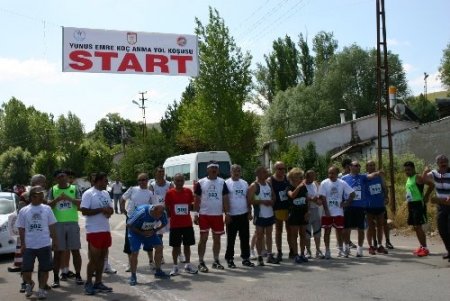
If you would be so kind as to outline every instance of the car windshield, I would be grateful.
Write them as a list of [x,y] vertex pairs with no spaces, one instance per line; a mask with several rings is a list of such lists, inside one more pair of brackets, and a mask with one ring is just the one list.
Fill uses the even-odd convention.
[[10,200],[6,199],[0,199],[0,214],[8,214],[14,212],[15,209],[14,202]]

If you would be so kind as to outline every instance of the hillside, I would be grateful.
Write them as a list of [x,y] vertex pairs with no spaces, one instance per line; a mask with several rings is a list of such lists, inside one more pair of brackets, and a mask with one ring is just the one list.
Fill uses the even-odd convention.
[[450,97],[450,91],[437,91],[439,92],[428,93],[427,98],[431,101],[435,101],[436,98]]

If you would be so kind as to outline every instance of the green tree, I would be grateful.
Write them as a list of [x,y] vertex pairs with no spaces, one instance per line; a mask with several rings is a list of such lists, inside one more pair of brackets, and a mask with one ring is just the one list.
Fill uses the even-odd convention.
[[108,113],[105,117],[101,119],[97,122],[93,131],[89,133],[89,137],[93,137],[95,139],[100,139],[105,143],[111,148],[115,145],[122,144],[122,128],[124,128],[127,134],[131,137],[135,137],[138,131],[140,126],[138,124],[127,119],[122,118],[119,113]]
[[315,65],[318,70],[324,67],[330,62],[338,47],[338,41],[334,37],[333,32],[319,31],[321,32],[317,33],[313,39],[313,50],[315,53]]
[[304,85],[309,86],[313,84],[314,78],[314,57],[311,55],[308,43],[307,42],[307,38],[304,38],[302,32],[299,36],[299,43],[298,43],[300,51],[300,55],[299,59],[300,67],[301,78]]
[[23,149],[27,149],[34,134],[30,132],[30,124],[29,113],[24,103],[13,97],[7,102],[2,104],[2,111],[0,123],[1,129],[0,133],[1,135],[1,150],[4,151],[11,147],[20,147]]
[[195,92],[194,100],[181,109],[179,132],[178,130],[177,141],[185,149],[189,151],[196,151],[204,149],[213,150],[226,150],[231,154],[233,159],[243,159],[251,153],[253,149],[244,149],[240,146],[254,145],[257,130],[244,111],[243,107],[251,88],[251,74],[250,70],[251,58],[249,54],[243,54],[240,48],[235,43],[217,10],[209,8],[209,23],[205,25],[197,18],[195,31],[199,38],[199,47],[200,69],[199,76],[193,80]]
[[83,174],[87,175],[93,172],[97,172],[101,171],[109,173],[112,167],[112,163],[113,155],[110,148],[104,142],[96,140],[89,139],[85,139],[78,152],[78,154],[85,154],[83,162],[84,171]]
[[0,155],[0,180],[3,187],[8,187],[12,188],[16,184],[27,184],[31,176],[31,169],[33,160],[30,152],[24,150],[20,147],[11,147]]
[[426,99],[422,93],[417,97],[410,97],[404,100],[409,107],[419,118],[421,122],[428,122],[433,121],[439,119],[439,117],[436,104]]
[[443,51],[443,56],[441,60],[441,64],[439,68],[440,76],[440,78],[444,86],[448,89],[450,89],[450,42],[445,49]]
[[48,180],[52,179],[55,171],[62,166],[62,163],[58,160],[62,158],[55,152],[51,152],[44,150],[42,150],[35,156],[33,161],[32,168],[33,174],[43,174]]

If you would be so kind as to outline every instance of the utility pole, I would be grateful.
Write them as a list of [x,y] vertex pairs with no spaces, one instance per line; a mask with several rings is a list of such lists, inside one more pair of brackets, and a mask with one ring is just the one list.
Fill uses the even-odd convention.
[[429,76],[430,75],[425,72],[424,73],[424,96],[426,100],[428,100],[427,97],[427,79]]
[[140,99],[141,103],[136,102],[138,101],[133,100],[131,101],[135,104],[142,110],[143,122],[142,130],[142,134],[143,140],[145,140],[146,134],[146,113],[145,109],[146,109],[145,105],[145,101],[149,100],[144,97],[144,95],[148,92],[146,91],[138,93],[142,95],[141,96]]
[[388,151],[389,155],[390,197],[390,204],[392,212],[396,213],[395,183],[394,178],[393,145],[392,140],[391,117],[391,107],[389,93],[389,80],[386,35],[385,14],[385,0],[377,0],[376,3],[377,29],[377,94],[378,140],[378,166],[380,170],[383,166],[382,161],[382,115],[384,106],[382,100],[385,99],[385,104],[387,124]]

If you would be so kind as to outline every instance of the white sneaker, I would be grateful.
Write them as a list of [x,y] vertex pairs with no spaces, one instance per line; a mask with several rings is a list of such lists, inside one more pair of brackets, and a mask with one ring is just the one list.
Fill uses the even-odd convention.
[[127,265],[127,267],[125,271],[126,272],[131,272],[131,268],[130,265]]
[[344,257],[347,258],[349,257],[350,254],[351,256],[350,247],[348,246],[346,246],[344,250]]
[[317,250],[316,253],[316,258],[319,259],[324,259],[325,257],[321,251],[319,250]]
[[42,300],[47,298],[47,291],[46,291],[43,289],[39,289],[37,296],[37,299]]
[[171,271],[170,274],[170,276],[175,276],[179,275],[179,271],[178,266],[174,266]]
[[345,251],[344,250],[340,248],[338,252],[338,257],[347,257]]
[[198,273],[198,269],[197,269],[189,263],[187,263],[184,268],[185,272],[191,274],[196,274]]
[[34,285],[35,285],[33,281],[31,284],[26,284],[25,292],[25,296],[28,297],[32,296],[33,292]]
[[331,252],[328,248],[325,252],[325,259],[331,259]]
[[104,267],[104,273],[109,274],[116,274],[117,272],[118,271],[114,269],[114,267],[113,269],[109,263]]
[[250,260],[256,260],[257,258],[256,254],[254,250],[251,250],[250,253]]
[[185,263],[186,261],[185,256],[182,254],[181,253],[178,257],[178,261],[181,263]]
[[363,257],[363,248],[359,246],[358,245],[356,253],[356,257]]

